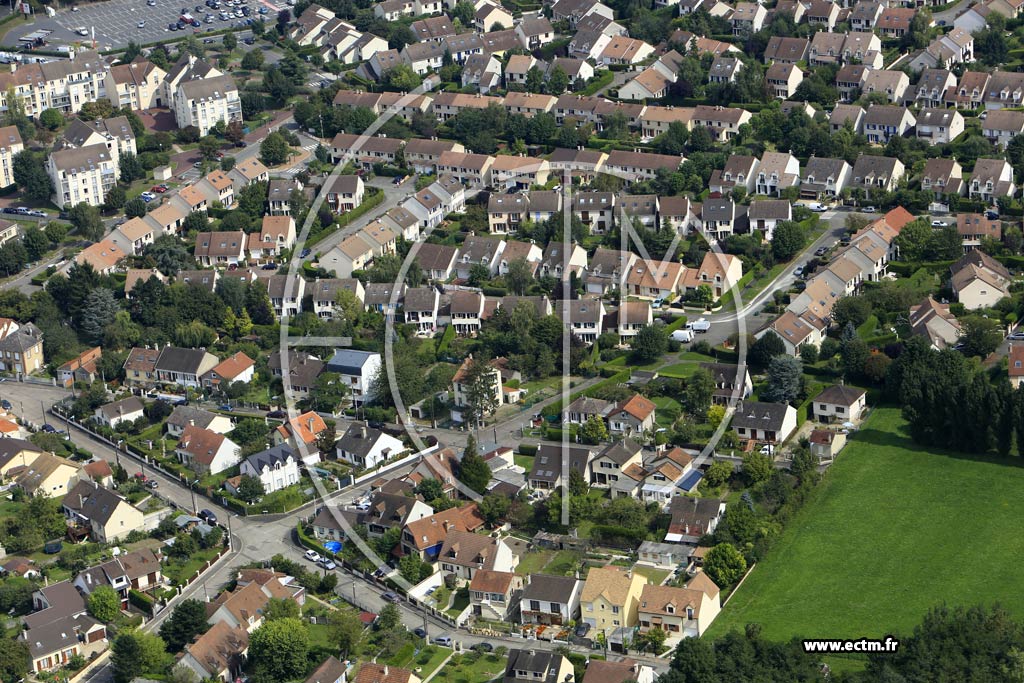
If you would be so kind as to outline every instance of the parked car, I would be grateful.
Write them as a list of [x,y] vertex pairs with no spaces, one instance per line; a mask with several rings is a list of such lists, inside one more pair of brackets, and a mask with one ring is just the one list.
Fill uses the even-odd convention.
[[159,486],[159,482],[155,480],[149,480],[146,484],[146,488],[150,489],[151,490],[156,490]]
[[223,404],[218,406],[218,409],[224,411],[231,411],[233,407],[229,404]]
[[208,509],[203,509],[199,512],[198,516],[205,521],[208,525],[213,525],[217,524],[217,517],[213,512]]
[[47,423],[42,426],[42,431],[49,433],[57,433],[57,431],[53,426],[48,423]]
[[320,554],[315,551],[309,548],[304,554],[304,559],[314,562],[318,562],[321,558]]
[[1008,335],[1007,339],[1015,341],[1024,340],[1024,330],[1018,329]]
[[575,630],[575,635],[578,637],[585,637],[591,628],[590,624],[584,622],[578,625]]
[[682,343],[688,343],[693,341],[694,335],[692,330],[688,329],[679,329],[672,332],[669,339]]
[[138,28],[140,29],[145,28],[146,23],[143,19],[143,21],[138,22],[137,27]]
[[327,570],[333,570],[337,569],[336,563],[327,557],[323,557],[316,563],[321,567]]
[[797,267],[794,271],[794,275],[798,277],[802,275],[804,271],[804,266],[802,265]]
[[873,206],[863,207],[863,212],[866,213],[875,213],[877,212],[877,208]]
[[300,258],[305,258],[309,256],[311,252],[311,248],[304,248],[300,253]]
[[931,226],[934,227],[946,227],[949,225],[947,221],[936,219],[938,220],[935,220],[931,221]]
[[5,410],[12,410],[12,405],[10,401],[6,399],[2,399],[1,401],[0,399],[0,407],[1,407]]
[[451,636],[447,634],[443,634],[438,636],[433,639],[433,643],[446,647],[452,647],[453,640]]
[[428,632],[422,627],[418,627],[413,630],[414,635],[420,638],[426,638]]
[[476,650],[482,653],[489,653],[493,651],[494,647],[490,642],[482,642],[475,645],[472,649]]
[[711,323],[703,317],[696,320],[698,321],[687,322],[685,328],[697,333],[705,333],[710,329]]
[[814,252],[816,256],[823,256],[828,250],[828,248],[823,246],[819,248]]
[[148,481],[148,477],[142,472],[134,473],[134,477],[136,481],[143,484]]
[[389,591],[382,594],[382,598],[387,602],[395,604],[400,603],[402,600],[401,596],[391,591]]
[[775,449],[774,445],[768,444],[764,444],[759,451],[761,455],[770,455],[768,456],[774,455]]

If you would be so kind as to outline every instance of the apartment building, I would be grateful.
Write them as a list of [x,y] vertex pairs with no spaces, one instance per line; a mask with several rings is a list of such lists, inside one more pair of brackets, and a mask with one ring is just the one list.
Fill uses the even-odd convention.
[[83,202],[93,206],[103,205],[107,193],[117,182],[117,165],[105,143],[98,143],[79,148],[71,148],[53,152],[47,160],[47,171],[53,183],[54,193],[52,197],[53,203],[58,206],[75,205]]
[[222,121],[226,124],[243,119],[238,89],[234,79],[227,75],[221,75],[184,82],[175,90],[171,105],[179,128],[194,126],[198,128],[201,136],[207,135],[216,124]]

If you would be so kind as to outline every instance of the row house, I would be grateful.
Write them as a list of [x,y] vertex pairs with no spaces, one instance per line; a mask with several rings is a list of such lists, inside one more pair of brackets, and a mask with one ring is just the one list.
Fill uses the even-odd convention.
[[805,165],[801,181],[801,198],[813,199],[832,198],[838,197],[851,181],[852,167],[843,159],[816,157],[812,156]]
[[1009,110],[995,110],[987,113],[982,123],[982,134],[999,148],[1005,149],[1011,140],[1018,135],[1024,133],[1024,112]]
[[864,118],[864,133],[869,143],[885,146],[891,138],[905,135],[916,123],[915,117],[903,106],[876,105],[869,106]]
[[833,31],[840,17],[840,8],[830,0],[811,0],[808,8],[804,16],[807,23],[815,28],[827,31]]
[[58,59],[44,63],[24,64],[12,63],[10,72],[0,73],[0,111],[8,111],[7,97],[11,93],[22,102],[26,116],[35,117],[46,109],[53,108],[66,115],[77,113],[85,103],[107,97],[106,86],[109,66],[97,52],[81,51],[71,60]]
[[810,66],[820,66],[828,64],[841,64],[860,63],[875,69],[881,69],[883,65],[882,45],[878,36],[873,33],[861,31],[853,31],[842,34],[821,31],[813,34],[808,53],[808,62]]
[[898,103],[902,106],[905,94],[909,87],[909,77],[901,71],[878,69],[870,69],[866,73],[862,87],[862,94],[867,95],[874,93],[884,93],[890,103]]
[[331,145],[332,159],[334,163],[353,161],[370,171],[375,163],[394,164],[396,155],[403,145],[403,140],[379,136],[369,136],[340,133],[333,138]]
[[525,50],[531,51],[536,50],[554,41],[555,31],[549,20],[539,13],[535,16],[525,16],[515,25],[515,32]]
[[988,88],[992,75],[986,72],[976,71],[965,71],[960,77],[959,82],[952,85],[946,91],[943,104],[961,109],[976,109],[984,106],[988,91]]
[[683,157],[644,152],[631,152],[620,150],[613,150],[608,155],[605,167],[607,172],[617,175],[630,181],[655,178],[659,170],[663,170],[671,172],[678,170],[684,159]]
[[715,58],[710,67],[709,67],[707,79],[709,83],[722,84],[731,83],[735,82],[737,75],[744,65],[738,58],[720,56]]
[[957,82],[956,76],[949,69],[923,69],[919,78],[916,89],[914,103],[921,107],[930,107],[937,108],[946,106],[945,96],[951,87],[955,89]]
[[732,32],[734,36],[748,35],[756,33],[762,29],[768,17],[768,12],[760,3],[738,2],[734,8],[729,20],[732,27]]
[[500,87],[502,71],[501,63],[491,54],[476,54],[470,56],[466,61],[462,69],[461,82],[463,87],[475,86],[481,94],[486,94],[496,88]]
[[598,299],[580,299],[576,300],[560,300],[555,302],[554,315],[564,322],[569,332],[588,345],[594,343],[602,332],[606,311],[602,301]]
[[803,71],[794,64],[772,64],[765,73],[765,82],[770,94],[779,99],[787,100],[793,96],[804,77]]
[[361,282],[354,278],[323,278],[307,284],[307,288],[312,300],[313,312],[321,319],[331,319],[335,317],[339,295],[342,290],[350,291],[361,306],[365,298],[365,290]]
[[876,22],[874,28],[881,35],[888,38],[900,38],[910,31],[911,23],[917,12],[917,8],[892,7],[885,8]]
[[523,156],[499,155],[493,159],[491,166],[491,186],[499,190],[528,190],[531,186],[540,185],[546,185],[549,175],[549,162],[544,159]]
[[503,98],[480,94],[470,95],[460,92],[439,92],[434,98],[430,105],[430,110],[441,124],[465,110],[469,109],[484,110],[490,105],[494,104],[501,106],[504,102]]
[[713,138],[720,142],[727,142],[737,135],[739,127],[749,122],[752,116],[749,112],[743,109],[717,106],[699,105],[695,109],[691,120],[693,126],[704,126],[709,129]]
[[728,194],[735,188],[741,188],[749,194],[754,192],[759,162],[756,157],[744,155],[732,155],[726,161],[724,168],[713,170],[710,178],[709,187],[711,191],[723,194]]
[[963,181],[962,169],[959,163],[953,159],[934,158],[926,161],[921,177],[921,190],[929,193],[935,201],[948,201],[949,197],[963,195],[966,187]]
[[977,159],[968,184],[968,196],[972,199],[979,199],[995,205],[999,198],[1013,196],[1016,190],[1012,166],[1005,159]]
[[773,36],[769,38],[764,57],[765,65],[780,64],[795,65],[806,60],[810,44],[807,38]]
[[476,185],[485,187],[491,185],[491,167],[494,161],[494,157],[486,155],[449,151],[441,152],[438,162],[437,169],[438,174],[448,174],[468,186]]
[[854,164],[850,187],[862,189],[869,198],[874,191],[893,192],[905,173],[905,167],[899,160],[894,158],[870,155],[860,155]]
[[365,188],[362,178],[357,175],[339,175],[337,176],[329,176],[320,191],[325,197],[325,201],[333,213],[342,214],[353,210],[363,203]]
[[404,151],[406,163],[419,174],[432,175],[436,173],[437,164],[443,152],[455,152],[464,153],[465,149],[461,143],[446,140],[413,138],[407,141]]
[[799,162],[792,154],[780,152],[765,152],[758,164],[755,180],[755,193],[772,196],[781,196],[782,191],[790,187],[796,187],[799,183]]
[[978,213],[962,213],[957,215],[957,231],[962,241],[964,252],[968,252],[981,246],[982,240],[987,239],[998,241],[1002,240],[1002,225],[1000,219],[990,219]]
[[877,0],[861,0],[852,7],[849,16],[850,29],[857,31],[864,31],[869,32],[873,30],[883,11],[887,7]]
[[690,130],[694,108],[677,107],[671,106],[664,107],[656,106],[647,106],[640,118],[640,135],[642,141],[649,141],[668,131],[670,126],[675,122]]
[[923,108],[918,114],[915,133],[917,138],[927,140],[931,145],[942,144],[947,144],[951,142],[964,132],[965,124],[964,118],[958,111],[941,108]]

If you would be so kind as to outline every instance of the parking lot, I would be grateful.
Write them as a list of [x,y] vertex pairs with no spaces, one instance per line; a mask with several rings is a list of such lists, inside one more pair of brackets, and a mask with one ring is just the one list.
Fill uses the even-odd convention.
[[[52,31],[46,39],[50,45],[89,44],[94,28],[97,49],[104,50],[124,47],[131,41],[142,44],[173,38],[181,38],[189,32],[201,36],[211,31],[232,27],[245,27],[245,20],[233,17],[225,21],[219,18],[220,11],[240,9],[223,6],[219,12],[205,6],[205,0],[190,0],[190,5],[181,0],[156,0],[155,6],[149,6],[146,0],[111,0],[102,3],[82,6],[78,11],[62,10],[52,19],[42,14],[35,15],[35,21],[10,34],[12,38],[20,38],[36,31],[45,30]],[[286,0],[248,0],[244,3],[249,7],[251,17],[273,22],[279,9],[287,6]],[[202,22],[199,28],[188,26],[182,31],[168,31],[168,25],[179,20],[183,8]],[[82,36],[75,31],[79,28],[87,29],[89,36]],[[213,21],[208,23],[204,20],[207,14],[213,14]],[[260,7],[267,8],[267,13],[262,15],[258,13]],[[196,11],[197,5],[202,9],[201,14]]]

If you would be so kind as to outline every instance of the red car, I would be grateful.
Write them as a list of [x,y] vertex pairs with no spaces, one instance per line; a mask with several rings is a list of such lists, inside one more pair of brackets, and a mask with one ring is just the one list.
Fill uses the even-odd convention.
[[148,479],[146,475],[141,472],[138,472],[134,474],[134,478],[141,483],[145,483]]
[[160,194],[164,193],[168,190],[168,186],[164,185],[156,185],[151,188],[151,192]]

